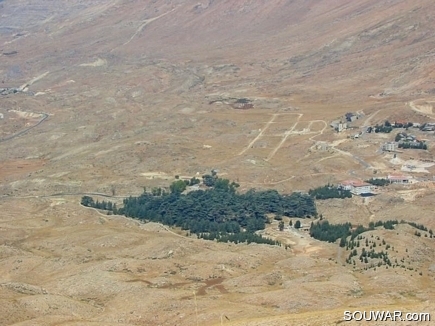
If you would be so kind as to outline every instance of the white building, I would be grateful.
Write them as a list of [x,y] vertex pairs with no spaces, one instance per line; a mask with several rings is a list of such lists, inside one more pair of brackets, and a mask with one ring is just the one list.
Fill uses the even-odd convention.
[[392,152],[397,150],[398,146],[398,143],[396,142],[388,142],[383,145],[383,149],[384,151],[388,151]]
[[342,131],[347,129],[347,123],[343,123],[341,122],[339,123],[337,128],[338,132],[342,132]]
[[338,132],[341,132],[347,129],[348,127],[347,123],[345,122],[340,121],[336,120],[337,121],[332,121],[330,125],[333,128]]
[[339,186],[341,188],[345,190],[349,190],[352,194],[357,195],[372,194],[373,192],[373,186],[369,184],[359,180],[347,180],[342,182]]

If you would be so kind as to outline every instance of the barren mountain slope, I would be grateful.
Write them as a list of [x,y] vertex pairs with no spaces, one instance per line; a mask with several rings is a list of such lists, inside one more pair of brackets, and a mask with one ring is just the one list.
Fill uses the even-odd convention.
[[353,89],[356,85],[377,87],[375,91],[413,92],[417,89],[426,90],[430,87],[429,81],[433,55],[434,37],[432,31],[435,8],[430,1],[380,1],[370,0],[354,2],[344,1],[226,1],[59,1],[54,4],[44,1],[4,1],[2,5],[2,39],[9,43],[3,46],[3,52],[18,51],[17,56],[11,60],[27,57],[31,48],[31,60],[26,63],[34,74],[41,70],[67,69],[85,58],[103,57],[111,65],[117,66],[126,60],[167,59],[175,64],[190,61],[190,65],[198,69],[201,64],[231,63],[256,67],[256,77],[265,74],[264,78],[269,79],[277,74],[283,84],[280,89],[291,87],[296,82],[307,84],[335,86],[347,91]]

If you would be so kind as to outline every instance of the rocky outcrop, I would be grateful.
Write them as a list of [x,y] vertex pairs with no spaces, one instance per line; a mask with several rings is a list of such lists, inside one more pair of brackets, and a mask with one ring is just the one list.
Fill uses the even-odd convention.
[[47,294],[46,290],[40,287],[31,285],[30,284],[14,282],[8,282],[6,283],[2,283],[1,282],[0,287],[6,288],[21,294],[36,295]]

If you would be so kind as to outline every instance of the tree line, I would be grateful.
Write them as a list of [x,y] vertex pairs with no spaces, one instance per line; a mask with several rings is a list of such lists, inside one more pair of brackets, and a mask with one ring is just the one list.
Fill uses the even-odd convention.
[[374,132],[377,133],[390,133],[393,129],[393,127],[389,121],[385,121],[385,123],[381,125],[376,124],[374,128]]
[[403,142],[399,143],[398,147],[400,148],[407,149],[418,149],[427,150],[428,148],[427,144],[423,142],[419,141],[415,141],[417,142]]
[[324,241],[333,243],[340,239],[340,246],[344,247],[350,244],[346,239],[350,236],[351,242],[362,233],[373,230],[377,227],[383,226],[386,229],[394,229],[397,224],[406,224],[423,231],[427,231],[432,236],[434,232],[423,225],[410,222],[393,220],[370,222],[368,227],[362,226],[363,225],[352,226],[351,223],[331,224],[326,220],[311,223],[310,232],[310,236],[321,241]]
[[324,200],[334,198],[339,198],[343,199],[346,198],[351,198],[352,196],[350,190],[339,189],[338,187],[329,184],[324,186],[312,189],[309,190],[308,194],[318,200]]
[[386,186],[390,184],[390,181],[386,179],[380,178],[372,178],[368,180],[366,180],[366,182],[375,186]]

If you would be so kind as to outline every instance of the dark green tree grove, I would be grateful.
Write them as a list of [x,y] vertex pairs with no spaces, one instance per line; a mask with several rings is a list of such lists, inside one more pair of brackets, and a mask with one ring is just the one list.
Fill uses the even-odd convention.
[[[167,225],[179,227],[206,238],[213,234],[220,234],[215,239],[232,239],[232,237],[225,238],[224,235],[233,235],[241,233],[252,234],[258,230],[264,229],[268,219],[266,215],[271,213],[301,218],[317,216],[317,212],[314,200],[311,196],[299,193],[293,193],[289,195],[283,195],[274,190],[258,191],[253,189],[241,194],[237,192],[238,184],[225,179],[219,178],[215,175],[205,175],[202,182],[209,187],[204,190],[199,190],[183,193],[186,188],[186,183],[180,179],[171,184],[170,193],[160,188],[153,188],[151,193],[145,192],[137,197],[131,197],[124,199],[122,207],[116,209],[118,214],[142,220],[160,222]],[[82,205],[104,209],[113,210],[114,206],[107,203],[94,202],[92,198],[86,196],[82,198]],[[259,238],[252,236],[249,241],[254,241]]]

